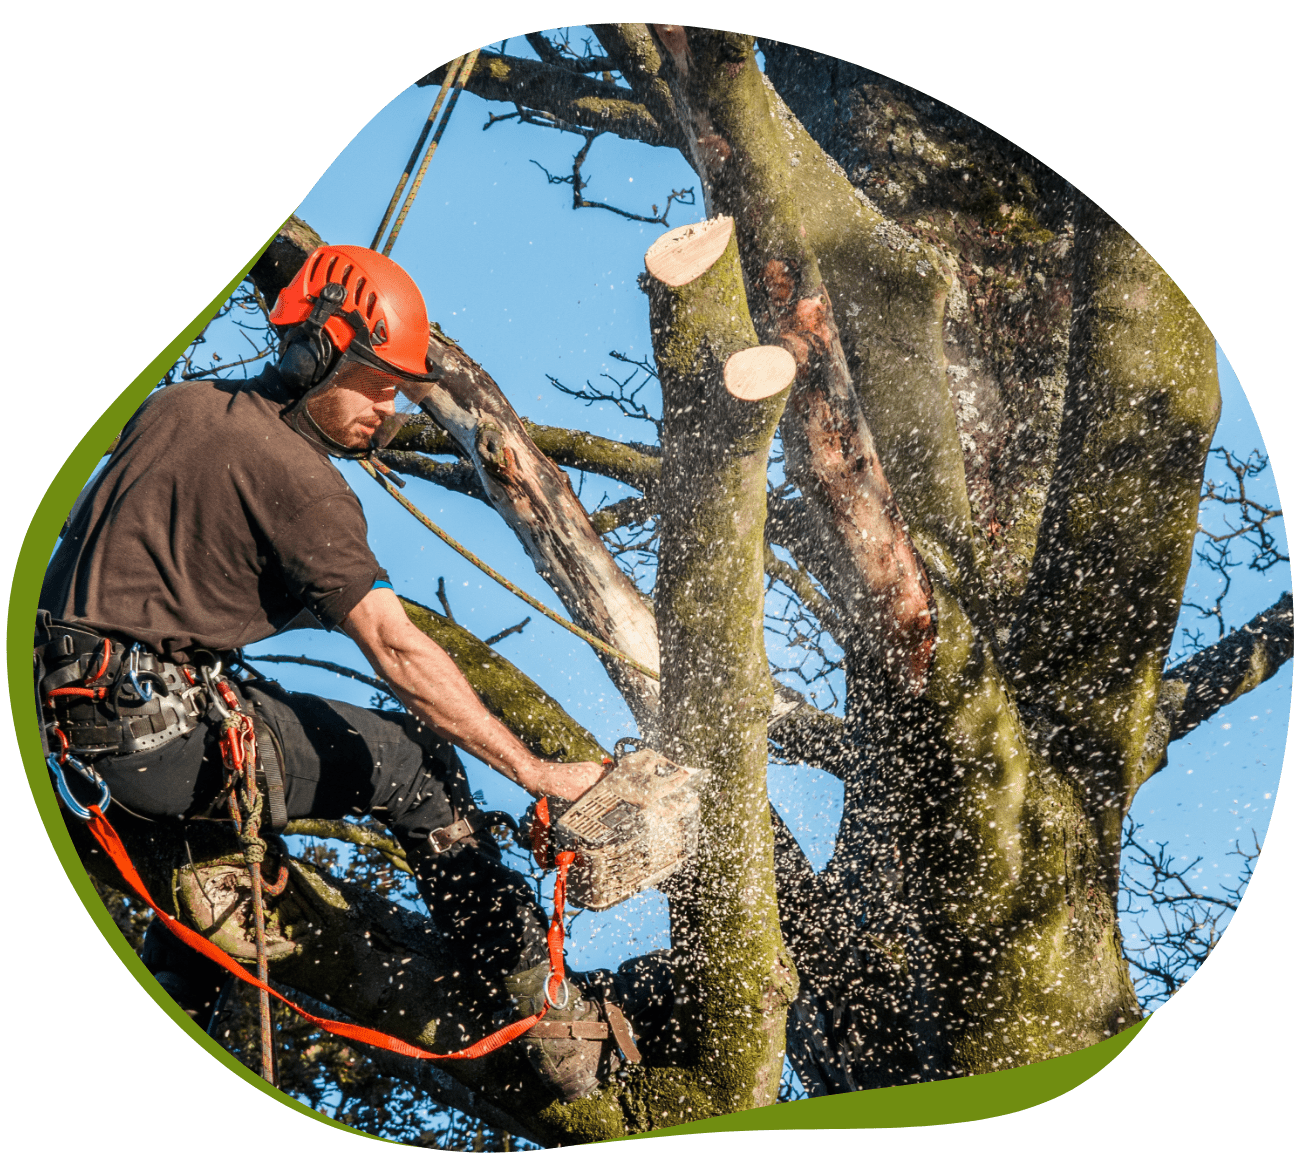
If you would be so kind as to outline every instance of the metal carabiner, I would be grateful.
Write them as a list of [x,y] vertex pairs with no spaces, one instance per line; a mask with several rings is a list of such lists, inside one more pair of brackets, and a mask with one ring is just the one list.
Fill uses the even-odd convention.
[[148,681],[143,688],[138,679],[140,652],[140,642],[132,644],[127,656],[127,677],[135,693],[142,703],[151,701],[153,694],[153,687]]
[[198,668],[203,678],[205,688],[208,692],[210,702],[216,706],[223,719],[227,718],[233,713],[224,700],[215,683],[222,670],[222,660],[215,656],[215,662],[210,666],[199,666]]
[[75,816],[84,821],[89,821],[92,817],[92,812],[78,801],[71,791],[64,773],[64,765],[70,765],[92,784],[99,786],[100,796],[93,805],[103,811],[110,800],[109,788],[102,778],[73,755],[69,754],[65,755],[65,762],[61,763],[58,756],[53,753],[47,756],[47,765],[53,774],[57,793],[65,805]]
[[555,973],[550,972],[543,982],[542,992],[545,1003],[554,1009],[560,1010],[567,1007],[570,997],[569,983],[564,975],[560,977],[561,1003],[555,1002],[550,992],[550,985]]

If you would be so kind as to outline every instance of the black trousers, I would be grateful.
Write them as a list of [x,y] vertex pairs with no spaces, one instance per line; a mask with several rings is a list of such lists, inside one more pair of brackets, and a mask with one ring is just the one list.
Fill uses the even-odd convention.
[[[246,681],[238,689],[277,736],[283,754],[287,813],[290,819],[372,815],[385,824],[405,850],[433,923],[446,935],[466,974],[481,981],[484,997],[493,998],[504,977],[546,960],[546,919],[525,879],[502,862],[499,848],[487,831],[467,838],[436,855],[428,843],[429,834],[477,811],[463,768],[454,748],[406,714],[365,708],[287,691],[272,681]],[[106,757],[95,764],[116,802],[146,817],[189,817],[203,812],[221,790],[224,775],[216,725],[207,724],[151,753]],[[142,960],[181,1004],[203,1021],[225,973],[167,933],[160,924],[152,924],[147,937]]]

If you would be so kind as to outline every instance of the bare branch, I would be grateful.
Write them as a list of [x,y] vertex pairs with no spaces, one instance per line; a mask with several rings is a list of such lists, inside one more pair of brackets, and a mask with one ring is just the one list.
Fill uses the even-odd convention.
[[[582,193],[587,184],[581,170],[592,144],[601,133],[593,130],[581,130],[559,123],[556,127],[580,132],[586,141],[573,158],[572,171],[569,176],[560,176],[552,173],[536,160],[530,161],[545,174],[549,184],[566,184],[573,188],[573,210],[585,208],[597,208],[607,210],[632,221],[669,226],[668,215],[673,205],[683,204],[689,207],[697,203],[694,188],[671,190],[667,195],[665,207],[659,214],[657,204],[652,205],[652,215],[642,215],[602,202],[593,202],[583,197]],[[527,120],[527,115],[519,110],[518,114],[523,121]]]
[[[624,416],[650,422],[660,431],[661,419],[653,415],[638,396],[643,390],[658,380],[656,368],[644,358],[633,359],[614,350],[609,352],[610,357],[633,368],[625,378],[618,378],[605,372],[601,375],[615,387],[608,389],[597,387],[587,380],[584,389],[574,389],[565,385],[549,374],[548,379],[557,390],[590,405],[597,403],[614,404]],[[637,378],[639,383],[632,386]]]
[[1288,591],[1271,607],[1240,628],[1167,673],[1162,683],[1147,745],[1166,745],[1185,735],[1226,705],[1270,679],[1294,655],[1294,620],[1293,595]]
[[575,52],[565,40],[556,44],[540,32],[526,33],[526,40],[544,63],[576,73],[609,73],[618,69],[608,56],[595,56],[588,52],[582,56]]
[[[1290,557],[1279,545],[1270,524],[1281,518],[1282,510],[1252,499],[1246,483],[1260,476],[1269,466],[1268,458],[1256,448],[1243,460],[1224,447],[1212,447],[1210,457],[1222,457],[1225,468],[1232,477],[1231,481],[1207,477],[1201,499],[1203,513],[1220,505],[1225,511],[1221,528],[1211,529],[1204,520],[1199,527],[1195,558],[1219,578],[1220,586],[1211,603],[1185,601],[1182,605],[1196,611],[1200,619],[1216,621],[1219,639],[1226,633],[1224,603],[1231,589],[1233,570],[1245,566],[1253,571],[1264,573],[1278,565],[1288,563]],[[1201,631],[1184,630],[1193,649],[1201,645]],[[1251,551],[1246,558],[1245,547]]]
[[437,591],[437,597],[446,616],[451,622],[455,620],[447,595],[444,576],[440,576],[438,580]]
[[319,668],[366,684],[386,694],[390,694],[390,688],[384,681],[361,673],[348,667],[328,661],[299,656],[281,655],[259,655],[256,660],[260,663],[289,663]]
[[419,453],[384,449],[377,452],[376,456],[385,466],[394,471],[431,482],[451,491],[460,493],[490,504],[477,472],[469,462],[462,461],[450,463],[433,461]]
[[811,613],[825,630],[838,641],[841,631],[841,624],[837,612],[831,601],[822,594],[803,566],[793,567],[778,557],[771,546],[766,547],[766,572],[769,577],[786,585]]
[[647,493],[655,484],[661,473],[660,449],[641,443],[616,441],[582,431],[542,426],[523,418],[522,423],[531,440],[541,452],[560,465],[606,476]]
[[1239,845],[1226,856],[1237,860],[1238,872],[1233,885],[1219,884],[1219,893],[1212,894],[1208,887],[1195,882],[1203,859],[1199,856],[1182,866],[1167,850],[1167,842],[1143,842],[1139,835],[1143,828],[1128,819],[1123,834],[1119,914],[1134,916],[1140,946],[1124,948],[1125,957],[1141,978],[1135,985],[1141,1004],[1152,1011],[1178,990],[1212,952],[1245,891],[1260,852],[1259,838],[1253,835],[1255,850],[1247,853]]
[[[483,53],[478,58],[466,86],[468,90],[486,100],[507,102],[532,110],[539,110],[569,124],[655,145],[673,144],[647,108],[634,99],[631,90],[605,80],[595,80],[571,68],[522,58]],[[442,84],[446,64],[416,81],[419,86]]]

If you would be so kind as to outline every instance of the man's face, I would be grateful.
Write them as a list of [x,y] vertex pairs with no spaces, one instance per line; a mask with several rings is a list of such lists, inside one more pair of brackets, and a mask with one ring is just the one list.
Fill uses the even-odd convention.
[[349,449],[362,450],[370,446],[373,436],[385,418],[394,415],[398,379],[370,366],[351,361],[342,367],[333,380],[333,384],[321,394],[309,400],[306,408],[320,429],[339,444]]

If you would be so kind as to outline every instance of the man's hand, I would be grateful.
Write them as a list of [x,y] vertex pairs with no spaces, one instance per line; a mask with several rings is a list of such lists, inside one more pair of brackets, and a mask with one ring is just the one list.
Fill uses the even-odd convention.
[[607,768],[592,762],[557,764],[537,760],[533,768],[519,773],[517,782],[535,797],[546,795],[574,802],[606,774]]

